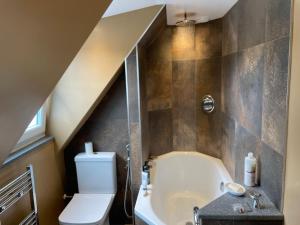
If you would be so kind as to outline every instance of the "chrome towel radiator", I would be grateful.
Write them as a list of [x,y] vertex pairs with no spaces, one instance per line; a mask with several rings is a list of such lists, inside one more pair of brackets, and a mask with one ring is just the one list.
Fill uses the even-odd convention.
[[4,213],[7,210],[15,204],[24,196],[28,193],[30,195],[31,205],[32,210],[22,221],[19,225],[38,225],[38,216],[36,196],[33,169],[32,165],[28,165],[26,172],[22,174],[18,177],[5,186],[0,189],[0,214]]

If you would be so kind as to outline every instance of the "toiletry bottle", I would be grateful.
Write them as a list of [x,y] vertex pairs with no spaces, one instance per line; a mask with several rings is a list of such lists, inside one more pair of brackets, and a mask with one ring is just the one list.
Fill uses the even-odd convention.
[[146,161],[143,167],[142,176],[142,186],[144,190],[147,190],[147,185],[151,184],[150,183],[150,168],[148,164],[148,161]]
[[256,166],[256,158],[254,157],[252,152],[249,152],[247,156],[245,157],[244,174],[244,184],[247,186],[251,187],[255,186],[255,182]]
[[148,173],[144,171],[142,171],[142,186],[143,190],[147,190],[148,180]]
[[145,163],[143,167],[143,171],[149,174],[147,176],[148,178],[147,183],[149,186],[150,182],[150,169],[149,162],[147,161],[145,161]]

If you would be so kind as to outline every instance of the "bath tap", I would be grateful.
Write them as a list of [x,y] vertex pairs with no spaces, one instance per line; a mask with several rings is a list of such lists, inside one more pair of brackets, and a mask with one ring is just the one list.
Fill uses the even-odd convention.
[[194,215],[194,224],[197,225],[201,225],[200,214],[199,208],[198,207],[194,207],[193,211]]

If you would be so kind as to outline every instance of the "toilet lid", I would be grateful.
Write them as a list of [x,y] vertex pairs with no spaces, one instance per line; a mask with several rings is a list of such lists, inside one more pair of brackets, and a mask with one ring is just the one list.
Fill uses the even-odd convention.
[[89,225],[98,224],[104,221],[112,203],[113,199],[113,194],[75,194],[70,202],[59,216],[59,220],[61,224],[82,224]]

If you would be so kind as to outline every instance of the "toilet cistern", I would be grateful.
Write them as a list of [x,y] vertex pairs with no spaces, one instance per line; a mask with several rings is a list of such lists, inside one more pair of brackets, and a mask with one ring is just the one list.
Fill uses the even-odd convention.
[[80,225],[109,225],[109,216],[108,216],[113,200],[117,190],[116,169],[116,153],[112,152],[95,152],[95,154],[80,153],[75,158],[77,176],[79,193],[75,195],[60,215],[59,220],[60,225],[69,225],[73,224]]

